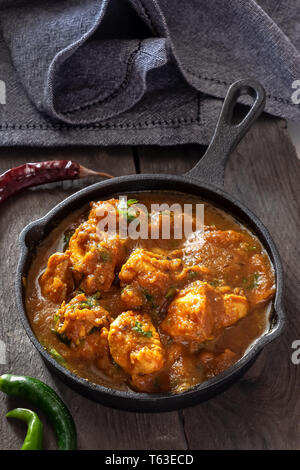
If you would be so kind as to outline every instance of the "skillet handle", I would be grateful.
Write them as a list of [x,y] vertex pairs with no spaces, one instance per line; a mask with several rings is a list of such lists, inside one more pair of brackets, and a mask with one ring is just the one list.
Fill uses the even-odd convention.
[[[264,89],[260,83],[251,79],[244,79],[236,82],[231,85],[227,92],[215,131],[213,138],[205,154],[197,164],[185,176],[194,178],[210,184],[211,183],[222,187],[224,184],[224,176],[226,161],[228,157],[252,125],[262,112],[264,108],[266,100],[266,94]],[[234,124],[232,121],[233,112],[238,99],[242,95],[250,95],[254,100],[247,114],[240,123]]]

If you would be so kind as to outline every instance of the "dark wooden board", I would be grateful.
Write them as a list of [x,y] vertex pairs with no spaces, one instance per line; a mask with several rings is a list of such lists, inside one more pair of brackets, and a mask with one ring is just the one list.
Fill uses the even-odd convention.
[[[148,414],[124,412],[108,408],[90,401],[72,390],[49,372],[41,358],[27,337],[17,317],[14,289],[14,279],[19,250],[18,237],[23,227],[31,221],[43,215],[56,204],[72,193],[100,179],[94,177],[84,180],[60,183],[27,190],[8,201],[0,208],[0,235],[1,257],[0,292],[0,339],[6,343],[7,351],[7,365],[0,365],[0,374],[7,372],[29,375],[39,378],[54,388],[68,405],[77,425],[78,433],[78,448],[83,449],[180,449],[187,448],[180,417],[177,412],[163,414],[163,419],[160,414]],[[48,159],[75,159],[85,166],[118,175],[136,173],[131,149],[118,147],[107,149],[78,148],[60,149],[36,149],[16,148],[0,149],[0,173],[27,161],[38,161]],[[0,393],[0,449],[19,449],[25,434],[25,428],[18,420],[6,420],[5,413],[17,406],[29,405],[20,400],[8,398]],[[45,433],[45,448],[56,449],[56,439],[46,420]]]
[[[286,288],[285,301],[287,324],[283,335],[272,344],[268,345],[252,367],[242,379],[221,395],[197,406],[182,412],[185,433],[190,449],[300,449],[299,419],[300,413],[299,391],[300,387],[300,366],[293,365],[291,359],[292,351],[291,346],[294,340],[300,339],[300,271],[299,244],[300,222],[300,163],[287,133],[285,121],[266,118],[262,118],[248,133],[229,160],[226,170],[225,189],[246,205],[259,217],[269,230],[279,250],[283,262]],[[155,150],[148,147],[143,153],[140,164],[141,171],[151,171],[152,160],[155,171],[162,172],[166,169],[164,157],[168,155],[170,171],[181,173],[190,169],[197,158],[184,152],[181,159],[173,158],[169,150],[162,150],[160,161]]]
[[[65,197],[95,180],[61,183],[24,192],[1,207],[0,216],[1,271],[0,276],[0,338],[6,342],[8,365],[0,365],[0,373],[7,371],[30,374],[40,378],[55,388],[68,404],[76,421],[79,437],[79,448],[84,449],[261,449],[265,448],[296,449],[300,447],[298,390],[300,379],[298,369],[291,361],[291,344],[296,339],[300,339],[300,318],[298,314],[300,297],[299,236],[299,214],[300,200],[299,193],[300,165],[286,131],[284,121],[262,118],[245,137],[228,163],[226,171],[225,187],[230,193],[235,195],[260,217],[272,234],[281,254],[285,270],[287,325],[283,335],[265,349],[256,362],[242,379],[221,395],[195,407],[178,412],[158,414],[148,414],[124,412],[107,408],[89,401],[67,387],[47,370],[43,362],[25,335],[17,319],[13,285],[18,253],[17,235],[28,222],[40,216]],[[204,151],[200,146],[167,147],[141,147],[133,150],[122,148],[99,149],[83,148],[53,149],[0,148],[0,172],[23,162],[57,158],[73,158],[92,168],[109,172],[115,175],[143,172],[172,173],[182,174],[194,165]],[[6,422],[5,415],[6,410],[25,404],[0,394],[0,449],[18,449],[26,429],[18,422]],[[55,437],[47,424],[45,448],[55,448]]]

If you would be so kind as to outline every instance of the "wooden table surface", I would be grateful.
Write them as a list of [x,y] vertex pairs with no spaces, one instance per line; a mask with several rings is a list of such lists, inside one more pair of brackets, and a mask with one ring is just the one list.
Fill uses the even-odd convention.
[[[300,267],[299,250],[300,164],[287,134],[284,121],[263,117],[255,124],[227,163],[225,186],[227,190],[254,211],[270,231],[279,249],[284,266],[286,287],[285,304],[287,319],[286,327],[281,337],[266,347],[253,366],[240,380],[219,396],[192,408],[160,414],[145,414],[114,410],[88,400],[64,385],[60,380],[50,373],[23,330],[17,316],[14,287],[14,279],[19,251],[18,236],[22,228],[31,221],[43,215],[62,199],[88,184],[94,183],[95,179],[60,183],[28,190],[6,202],[0,209],[1,276],[0,281],[0,339],[6,343],[7,365],[0,365],[0,373],[9,372],[31,375],[43,380],[54,388],[69,406],[77,425],[79,449],[150,449],[300,449],[300,366],[291,364],[292,342],[300,338]],[[54,149],[0,148],[0,173],[23,162],[62,158],[72,158],[89,167],[120,175],[138,172],[149,172],[182,174],[193,166],[203,152],[203,148],[196,146],[162,148],[154,147],[123,148],[80,148]],[[19,449],[26,428],[18,421],[5,419],[5,413],[14,407],[25,405],[22,401],[10,398],[0,393],[0,449]],[[46,422],[45,431],[45,448],[56,448],[56,440],[50,427]]]

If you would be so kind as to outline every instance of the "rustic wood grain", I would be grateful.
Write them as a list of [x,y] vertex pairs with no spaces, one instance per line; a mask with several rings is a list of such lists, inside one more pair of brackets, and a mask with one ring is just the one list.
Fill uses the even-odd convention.
[[141,173],[153,173],[176,174],[182,175],[194,166],[205,152],[205,147],[198,145],[182,145],[184,146],[170,147],[156,147],[150,146],[138,147],[137,154],[139,158],[139,162],[138,166]]
[[[300,230],[300,163],[287,133],[284,121],[267,118],[262,118],[248,133],[230,159],[227,165],[225,183],[226,190],[248,206],[263,222],[269,230],[279,250],[283,262],[286,288],[285,297],[285,308],[287,316],[287,325],[281,337],[266,347],[256,362],[243,378],[224,393],[207,402],[181,412],[189,448],[194,449],[300,449],[300,403],[299,399],[300,379],[300,366],[293,365],[291,361],[292,350],[291,346],[294,340],[300,339],[300,318],[299,314],[300,292],[299,236]],[[173,165],[173,170],[182,173],[190,169],[196,158],[184,153],[181,162]],[[141,156],[140,166],[142,171],[151,171],[151,161],[148,157],[155,151],[148,148],[146,154]],[[160,172],[164,171],[165,161],[161,158],[161,168],[156,155],[154,165],[155,171]]]
[[[186,444],[181,421],[177,413],[167,413],[162,416],[158,414],[144,414],[125,412],[110,409],[86,399],[69,388],[47,370],[43,361],[27,337],[17,317],[14,289],[14,279],[18,257],[18,236],[23,227],[31,221],[43,215],[56,204],[72,193],[100,179],[94,178],[54,184],[27,190],[5,202],[0,210],[0,239],[1,253],[0,296],[0,340],[5,341],[7,349],[7,365],[0,365],[0,374],[7,372],[31,375],[44,381],[55,389],[68,405],[77,425],[79,449],[185,449]],[[88,167],[108,172],[116,175],[136,173],[131,150],[122,147],[108,149],[76,148],[62,149],[44,149],[10,148],[0,149],[0,173],[27,161],[39,161],[49,159],[74,159]],[[0,449],[19,449],[25,434],[25,428],[18,420],[6,420],[5,413],[16,406],[27,406],[22,400],[9,398],[0,393]],[[56,449],[56,439],[46,420],[45,433],[45,448]]]
[[[298,397],[300,382],[299,367],[291,363],[291,344],[296,339],[300,339],[300,318],[298,314],[300,297],[300,274],[299,251],[300,164],[286,131],[285,122],[263,117],[251,130],[243,140],[227,165],[225,183],[226,190],[236,196],[258,215],[270,231],[279,249],[284,266],[286,285],[285,302],[288,321],[283,335],[265,349],[256,362],[242,379],[221,395],[195,407],[178,412],[159,414],[138,414],[109,409],[85,399],[67,387],[58,379],[49,373],[40,357],[25,335],[17,319],[13,285],[18,253],[17,237],[22,228],[30,221],[40,216],[69,194],[96,180],[93,179],[58,184],[25,191],[8,202],[0,208],[1,275],[0,280],[0,340],[5,335],[8,365],[0,365],[0,373],[7,371],[30,374],[42,379],[55,388],[69,405],[78,427],[80,449],[296,449],[300,448],[300,405]],[[136,167],[139,172],[175,173],[182,174],[193,166],[203,153],[203,148],[199,146],[168,147],[140,147],[132,152],[122,147],[103,150],[87,148],[51,149],[0,149],[0,172],[22,162],[57,158],[73,158],[92,168],[110,172],[116,175],[134,173]],[[0,395],[0,448],[15,449],[19,447],[26,429],[17,422],[6,422],[4,415],[8,409],[26,404]],[[56,442],[50,427],[46,425],[46,448],[55,448]]]

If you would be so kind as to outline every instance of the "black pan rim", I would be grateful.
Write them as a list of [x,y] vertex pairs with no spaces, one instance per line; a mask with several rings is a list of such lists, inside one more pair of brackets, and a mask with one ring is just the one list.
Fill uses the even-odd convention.
[[[271,341],[278,337],[282,330],[285,320],[285,315],[282,304],[283,288],[283,279],[281,262],[278,251],[267,229],[257,217],[245,206],[220,188],[189,177],[163,174],[142,174],[140,175],[129,175],[118,177],[88,186],[68,197],[58,204],[44,216],[28,224],[21,233],[20,238],[21,252],[17,269],[16,282],[16,292],[18,313],[24,328],[31,341],[48,365],[59,375],[75,385],[80,389],[101,396],[106,397],[105,401],[113,400],[109,406],[121,408],[133,409],[144,411],[148,408],[152,411],[163,411],[162,406],[166,410],[177,409],[187,406],[192,402],[200,401],[200,396],[213,390],[220,388],[240,374],[243,368],[253,361],[261,350]],[[163,186],[163,182],[168,183],[176,183],[186,185],[187,191],[179,190],[188,194],[196,194],[191,189],[198,191],[204,190],[236,207],[255,227],[258,235],[262,240],[264,246],[271,255],[276,277],[276,291],[273,306],[273,316],[276,315],[276,321],[269,331],[258,339],[239,361],[221,374],[186,391],[178,394],[165,393],[155,394],[138,393],[130,390],[126,391],[118,390],[92,383],[68,370],[55,361],[43,346],[39,342],[34,334],[27,316],[23,294],[23,278],[29,252],[26,242],[26,238],[34,228],[44,228],[57,215],[73,203],[88,199],[90,194],[102,190],[107,190],[107,197],[120,193],[117,187],[123,184],[136,184],[137,182]],[[127,192],[139,192],[138,188]],[[36,241],[36,245],[43,240],[43,235],[40,240]],[[159,190],[165,190],[162,186]]]

